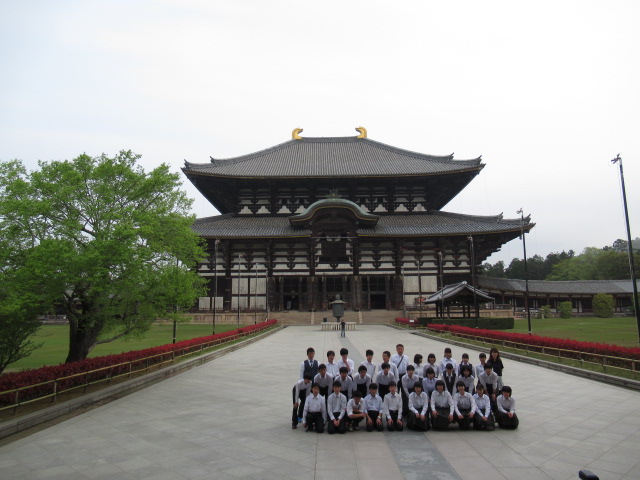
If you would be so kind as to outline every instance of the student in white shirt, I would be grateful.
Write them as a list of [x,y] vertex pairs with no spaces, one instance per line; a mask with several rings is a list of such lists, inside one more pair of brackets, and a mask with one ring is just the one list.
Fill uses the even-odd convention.
[[352,377],[356,373],[354,369],[354,361],[348,358],[348,349],[342,347],[340,351],[341,358],[336,364],[338,368],[344,367],[348,368],[348,375]]
[[478,383],[476,390],[477,393],[473,396],[476,406],[476,412],[473,419],[473,425],[475,430],[486,430],[490,431],[495,429],[495,423],[491,408],[491,401],[489,397],[485,392],[485,387],[482,383]]
[[334,386],[336,382],[340,383],[341,387],[341,392],[347,400],[351,398],[353,389],[354,387],[352,378],[348,375],[348,371],[347,367],[342,366],[344,367],[340,367],[340,372],[339,376],[334,378]]
[[428,395],[423,390],[421,382],[417,382],[414,386],[414,391],[409,396],[408,404],[409,410],[407,424],[408,429],[420,431],[429,431],[429,423],[428,416],[429,406]]
[[319,372],[313,379],[313,383],[319,386],[320,394],[327,399],[331,388],[333,384],[333,377],[327,373],[327,369],[325,364],[319,364]]
[[355,430],[355,431],[359,430],[359,425],[361,421],[367,417],[367,413],[365,411],[365,407],[361,392],[358,390],[354,390],[352,399],[348,401],[347,405],[347,409],[348,427],[349,431]]
[[415,375],[419,376],[420,378],[424,377],[424,370],[425,370],[423,362],[423,356],[418,353],[414,355],[414,357],[413,362]]
[[456,385],[457,391],[453,397],[455,416],[456,414],[456,420],[461,430],[467,430],[471,427],[471,422],[475,414],[476,408],[475,401],[471,393],[465,391],[465,383],[459,380]]
[[484,373],[480,375],[479,374],[478,383],[482,383],[485,387],[487,393],[492,400],[494,404],[498,393],[498,376],[493,372],[493,368],[491,364],[485,362],[484,369]]
[[319,394],[319,389],[317,385],[312,386],[312,394],[308,397],[304,407],[303,414],[304,421],[303,426],[307,428],[307,432],[315,431],[318,433],[323,433],[325,424],[327,419],[325,398]]
[[377,368],[378,368],[377,364],[372,362],[374,354],[373,350],[367,348],[366,353],[366,360],[359,364],[367,367],[367,374],[371,377],[372,381],[375,377],[377,373]]
[[416,383],[421,383],[421,379],[415,372],[415,367],[411,364],[407,366],[406,374],[402,377],[401,382],[402,389],[401,391],[403,406],[403,414],[405,418],[408,413],[408,403],[409,395],[414,391],[414,387]]
[[472,367],[469,365],[465,365],[461,367],[461,373],[457,380],[463,382],[465,386],[465,391],[469,392],[472,396],[475,392],[475,386],[474,382],[475,380],[471,373]]
[[347,428],[346,411],[347,399],[340,391],[341,387],[341,383],[337,381],[333,383],[333,393],[329,397],[327,401],[327,412],[328,420],[327,429],[329,434],[333,434],[337,432],[341,434],[345,433]]
[[338,368],[336,363],[334,363],[335,356],[335,352],[333,350],[329,350],[328,352],[327,350],[327,361],[325,364],[327,369],[327,373],[333,377],[334,378],[336,378],[339,374],[339,368]]
[[436,389],[431,396],[430,402],[431,412],[431,419],[432,427],[436,430],[447,430],[454,417],[454,406],[452,397],[449,392],[445,389],[445,384],[443,380],[438,380],[436,383]]
[[381,367],[382,371],[377,374],[376,378],[376,382],[378,385],[381,398],[385,398],[383,397],[390,392],[389,386],[391,382],[395,382],[395,376],[391,373],[390,368],[390,364],[386,362],[382,362]]
[[470,362],[468,353],[463,353],[461,362],[458,364],[457,371],[457,376],[460,377],[462,376],[462,368],[465,367],[469,367],[470,369],[471,376],[474,377],[474,367]]
[[502,387],[501,395],[498,396],[496,401],[497,407],[496,419],[499,426],[504,429],[516,429],[519,424],[519,420],[516,414],[515,407],[515,400],[512,396],[512,388],[506,385]]
[[368,432],[372,432],[375,426],[377,431],[381,432],[383,429],[382,417],[384,412],[384,406],[382,398],[377,394],[378,390],[378,385],[375,383],[371,383],[369,389],[370,393],[363,399],[365,411],[367,413],[366,422],[366,428]]
[[[390,370],[391,372],[394,376],[395,381],[398,382],[399,380],[399,375],[397,366],[395,364],[391,363],[391,355],[389,351],[384,351],[382,354],[383,363],[388,363],[390,366]],[[379,367],[382,368],[382,366]]]
[[360,365],[358,368],[358,372],[353,378],[353,392],[360,391],[362,396],[366,396],[369,390],[369,386],[372,381],[371,377],[368,375],[366,366]]
[[312,385],[311,386],[312,379],[310,374],[305,373],[303,379],[297,381],[292,390],[293,401],[292,424],[292,429],[296,429],[299,422],[304,419],[303,412],[306,398],[311,393]]
[[423,378],[427,377],[426,376],[426,371],[430,366],[433,370],[435,375],[435,379],[438,380],[442,374],[443,373],[440,368],[439,364],[436,361],[436,357],[434,353],[429,353],[427,359],[427,363],[424,368],[424,373]]
[[404,355],[404,344],[396,344],[396,354],[391,357],[389,363],[394,364],[397,368],[400,381],[406,373],[406,369],[410,362],[408,356]]
[[427,367],[425,372],[426,376],[422,379],[423,391],[430,397],[435,389],[438,379],[435,375],[433,368]]
[[402,400],[401,395],[397,391],[397,383],[394,381],[389,384],[390,391],[384,398],[384,413],[387,419],[387,427],[388,431],[403,431],[402,412]]
[[457,362],[452,357],[452,351],[450,347],[446,347],[444,351],[444,357],[440,362],[440,371],[442,375],[444,375],[446,370],[446,365],[448,364],[452,364],[453,366],[454,373],[457,372]]
[[483,352],[482,351],[479,355],[479,359],[480,363],[475,366],[475,376],[477,380],[481,374],[484,373],[484,364],[485,366],[487,355]]

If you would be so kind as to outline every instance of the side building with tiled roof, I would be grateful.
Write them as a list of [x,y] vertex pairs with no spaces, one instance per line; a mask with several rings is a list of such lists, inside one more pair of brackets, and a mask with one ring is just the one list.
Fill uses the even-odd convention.
[[292,140],[258,152],[229,159],[215,159],[199,164],[186,162],[182,171],[221,215],[196,220],[193,229],[207,240],[209,257],[199,266],[200,273],[210,279],[209,297],[200,299],[200,308],[227,311],[325,311],[338,294],[346,303],[347,310],[400,309],[413,304],[447,284],[470,280],[472,242],[476,266],[507,242],[534,227],[528,219],[504,219],[502,215],[480,216],[447,212],[442,210],[484,167],[481,159],[454,160],[453,155],[437,156],[412,152],[368,139],[363,128],[359,137],[317,138],[300,137],[296,128]]
[[[614,300],[614,310],[619,313],[628,312],[632,304],[633,294],[632,280],[580,280],[562,281],[528,280],[529,304],[531,309],[538,309],[548,304],[555,312],[560,302],[571,302],[574,313],[581,314],[593,314],[593,297],[599,293],[611,295]],[[524,300],[526,287],[525,280],[479,276],[477,280],[478,286],[491,295],[497,304],[508,305],[515,311],[524,309]]]

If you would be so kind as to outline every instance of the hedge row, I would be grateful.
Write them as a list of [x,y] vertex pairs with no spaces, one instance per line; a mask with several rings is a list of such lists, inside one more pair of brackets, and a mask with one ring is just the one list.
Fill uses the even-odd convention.
[[[437,324],[450,325],[455,325],[475,328],[476,322],[476,318],[462,318],[446,319],[426,317],[422,317],[417,319],[418,320],[411,323],[409,319],[397,318],[395,322],[413,326],[430,326],[436,322]],[[494,330],[508,330],[514,328],[514,317],[480,317],[478,320],[478,324],[479,328]]]
[[581,352],[635,360],[640,360],[640,348],[636,347],[624,347],[615,345],[592,342],[585,342],[563,338],[545,337],[520,333],[505,332],[482,329],[478,329],[452,325],[436,324],[431,324],[428,328],[438,331],[447,331],[451,333],[456,333],[477,336],[502,341],[507,341],[520,343],[537,347],[543,347]]
[[[276,324],[278,320],[272,319],[261,323],[218,334],[145,349],[87,359],[76,362],[4,374],[0,376],[0,393],[32,385],[37,385],[21,391],[19,401],[24,401],[53,393],[53,380],[60,379],[57,383],[57,393],[78,386],[83,385],[88,381],[93,382],[129,372],[131,362],[131,371],[158,364],[170,359],[174,356],[186,355],[219,343],[225,339],[238,335],[243,336],[255,333],[268,328]],[[13,404],[15,400],[15,393],[0,395],[0,406]],[[86,372],[92,372],[85,375],[80,375],[70,378],[63,378]],[[42,385],[38,385],[45,382],[49,382]]]

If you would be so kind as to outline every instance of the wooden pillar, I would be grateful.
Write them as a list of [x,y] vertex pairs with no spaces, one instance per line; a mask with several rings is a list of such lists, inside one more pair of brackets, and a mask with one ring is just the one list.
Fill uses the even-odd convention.
[[269,311],[276,310],[276,279],[270,275],[267,279],[266,288],[267,301],[269,306]]
[[278,307],[277,310],[282,311],[284,310],[284,279],[282,276],[278,277],[277,278],[277,303]]
[[305,279],[305,278],[301,276],[298,276],[298,311],[303,311],[307,310],[307,299],[305,295],[303,295],[303,290]]
[[396,275],[392,276],[394,297],[392,303],[392,309],[404,309],[403,286],[403,279],[401,275]]
[[[349,300],[349,291],[348,278],[347,276],[343,276],[342,288],[342,292],[341,297],[343,301],[348,302]],[[353,305],[349,305],[350,308]]]
[[353,275],[350,280],[351,300],[352,310],[357,311],[361,310],[362,302],[362,285],[361,276]]
[[307,301],[309,310],[314,311],[318,309],[318,278],[316,275],[307,277]]
[[326,283],[326,277],[322,276],[320,282],[321,280],[321,294],[320,309],[322,310],[326,310],[328,309]]

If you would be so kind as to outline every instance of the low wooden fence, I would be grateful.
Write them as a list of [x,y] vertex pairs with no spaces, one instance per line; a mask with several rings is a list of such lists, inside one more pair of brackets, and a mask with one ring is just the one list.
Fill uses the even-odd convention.
[[427,330],[432,331],[439,334],[446,333],[450,335],[467,339],[489,346],[501,345],[501,346],[525,351],[528,356],[530,352],[556,358],[561,364],[563,358],[573,360],[579,363],[581,368],[584,368],[585,364],[591,364],[602,368],[603,373],[610,373],[609,369],[613,369],[622,370],[630,373],[633,379],[636,380],[640,377],[640,360],[633,359],[580,351],[571,350],[554,347],[534,345],[503,339],[497,339],[475,335],[432,329],[427,327]]
[[[5,405],[0,407],[1,412],[12,408],[14,415],[18,407],[46,399],[51,397],[51,403],[55,402],[62,393],[68,393],[82,388],[84,393],[90,386],[102,383],[110,384],[112,380],[122,377],[130,378],[134,374],[145,373],[154,368],[158,368],[188,356],[201,353],[206,350],[244,338],[255,333],[263,333],[273,327],[249,333],[244,332],[187,346],[181,349],[165,352],[67,376],[60,377],[42,382],[0,392],[0,398]],[[69,383],[73,386],[65,386]]]

